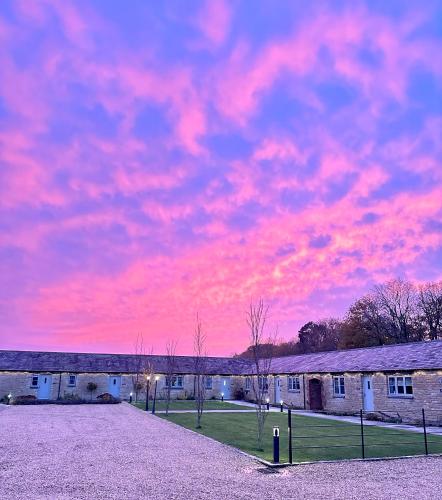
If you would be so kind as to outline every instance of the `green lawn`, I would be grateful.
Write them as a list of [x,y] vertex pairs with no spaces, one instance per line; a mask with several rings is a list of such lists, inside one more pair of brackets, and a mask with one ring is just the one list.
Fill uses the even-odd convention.
[[[212,414],[203,415],[202,429],[195,430],[195,415],[189,414],[170,414],[167,418],[164,414],[158,415],[173,422],[267,460],[272,461],[272,426],[276,425],[280,426],[280,462],[288,462],[288,445],[287,414],[271,413],[267,416],[264,443],[264,450],[258,450],[256,442],[256,417],[255,413],[231,414]],[[360,435],[360,429],[359,425],[332,420],[301,416],[293,416],[293,458],[295,462],[322,460],[333,460],[355,458],[361,458]],[[424,454],[424,434],[407,431],[400,431],[371,426],[364,426],[365,445],[377,445],[375,446],[366,446],[365,458]],[[442,437],[428,435],[429,453],[442,453]],[[320,446],[316,449],[301,449],[306,446]],[[347,446],[343,448],[327,448],[327,446],[343,446]]]
[[[204,404],[204,409],[209,410],[252,410],[254,409],[247,406],[239,405],[227,402],[223,402],[218,400],[207,400]],[[169,410],[196,410],[196,405],[194,400],[171,400]],[[162,411],[166,409],[166,404],[164,400],[156,400],[156,410]],[[140,403],[134,403],[134,405],[141,409],[145,410],[145,401]],[[152,410],[153,401],[149,401],[149,409]]]

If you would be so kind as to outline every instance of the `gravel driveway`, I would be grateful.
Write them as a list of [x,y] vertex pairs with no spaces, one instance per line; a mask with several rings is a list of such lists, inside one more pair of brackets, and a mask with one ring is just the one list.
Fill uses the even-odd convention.
[[0,412],[0,497],[6,499],[159,499],[307,499],[441,499],[442,479],[442,458],[416,458],[399,460],[305,465],[282,469],[278,473],[264,474],[268,469],[246,456],[228,447],[129,406],[123,405],[45,406],[10,407]]

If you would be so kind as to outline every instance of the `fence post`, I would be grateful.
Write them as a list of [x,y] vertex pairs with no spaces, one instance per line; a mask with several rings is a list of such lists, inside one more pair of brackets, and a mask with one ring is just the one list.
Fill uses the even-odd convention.
[[289,463],[292,464],[293,462],[293,458],[292,439],[292,417],[291,410],[289,407],[288,412],[288,430],[289,450]]
[[424,434],[425,450],[425,454],[428,455],[428,448],[427,433],[426,428],[425,411],[423,407],[422,409],[422,414],[423,424]]
[[360,413],[360,421],[361,439],[361,444],[362,454],[362,458],[365,459],[365,449],[364,434],[363,415],[363,411],[361,408]]

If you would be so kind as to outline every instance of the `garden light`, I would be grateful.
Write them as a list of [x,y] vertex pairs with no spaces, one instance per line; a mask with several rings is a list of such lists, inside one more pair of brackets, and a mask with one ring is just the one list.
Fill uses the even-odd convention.
[[280,412],[283,412],[283,400],[281,400],[280,403]]
[[8,399],[8,403],[7,404],[9,405],[12,398],[12,394],[10,392],[7,397]]
[[275,463],[279,463],[279,434],[280,436],[279,426],[273,426],[273,462]]
[[134,393],[130,392],[129,397],[129,402],[132,403],[133,399],[133,394]]
[[155,414],[156,402],[157,384],[160,378],[157,374],[155,377],[154,395],[152,411],[152,414]]
[[149,396],[150,384],[150,380],[151,376],[147,374],[146,379],[146,398],[145,407],[145,411],[148,411],[149,409]]
[[221,393],[221,401],[224,401],[224,393]]
[[266,398],[267,411],[271,410],[270,409],[270,399],[268,398]]

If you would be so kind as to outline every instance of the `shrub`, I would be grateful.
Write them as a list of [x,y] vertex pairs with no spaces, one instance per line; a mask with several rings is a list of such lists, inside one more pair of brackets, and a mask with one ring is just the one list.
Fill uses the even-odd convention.
[[243,389],[242,388],[238,388],[234,391],[233,396],[233,398],[236,400],[244,400],[245,398],[245,394]]
[[75,393],[64,393],[63,397],[61,399],[65,401],[80,401],[81,399],[79,395]]
[[33,402],[37,400],[36,396],[32,395],[22,395],[15,397],[13,400],[13,404],[19,405],[22,404],[28,404]]
[[103,394],[98,395],[96,399],[102,401],[117,401],[117,398],[116,398],[112,395],[109,393],[103,393]]

